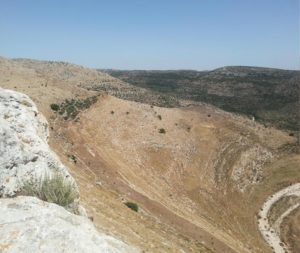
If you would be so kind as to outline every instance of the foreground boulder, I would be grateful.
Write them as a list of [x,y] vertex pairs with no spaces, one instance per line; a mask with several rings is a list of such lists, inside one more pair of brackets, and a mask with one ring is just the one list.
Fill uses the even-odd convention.
[[0,199],[0,252],[6,253],[21,252],[30,252],[51,253],[70,252],[74,253],[78,252],[101,253],[133,253],[138,251],[129,247],[120,241],[112,237],[103,234],[99,234],[95,229],[93,225],[87,218],[72,214],[62,207],[52,203],[44,202],[34,197],[27,197],[21,196],[16,198],[6,199]]
[[[48,137],[48,124],[43,115],[38,112],[37,108],[30,98],[24,94],[13,91],[0,88],[0,197],[10,197],[15,195],[26,181],[38,181],[42,176],[57,173],[63,176],[68,181],[74,182],[66,168],[59,160],[57,156],[52,152],[47,143]],[[74,185],[74,190],[77,191],[76,183]]]
[[[93,225],[88,218],[76,215],[57,205],[43,201],[35,197],[23,196],[16,197],[26,182],[40,182],[41,178],[45,178],[51,175],[58,175],[71,185],[71,190],[78,193],[77,186],[65,167],[48,145],[48,124],[44,117],[38,111],[35,105],[26,95],[13,91],[0,88],[0,253],[34,252],[45,253],[75,252],[104,253],[130,253],[136,251],[117,239],[97,232]],[[75,213],[84,213],[78,206],[71,209]],[[78,205],[78,196],[71,205]]]

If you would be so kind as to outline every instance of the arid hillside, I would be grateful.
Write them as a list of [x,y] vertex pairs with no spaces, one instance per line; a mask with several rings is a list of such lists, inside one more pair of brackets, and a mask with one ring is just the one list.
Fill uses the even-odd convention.
[[299,110],[300,72],[296,71],[266,68],[239,66],[230,66],[208,71],[191,71],[187,70],[171,71],[129,71],[107,70],[104,71],[124,81],[132,84],[138,87],[148,88],[154,91],[158,91],[178,98],[209,103],[227,111],[238,113],[252,117],[264,124],[294,131],[299,131]]
[[[268,197],[283,188],[300,182],[300,159],[297,138],[286,132],[271,127],[267,127],[247,118],[227,112],[212,106],[185,100],[179,100],[178,105],[172,103],[173,108],[158,107],[161,101],[173,103],[173,98],[147,89],[130,85],[105,73],[75,65],[64,63],[27,60],[11,60],[0,58],[0,87],[21,91],[30,96],[47,118],[50,124],[51,132],[50,145],[70,169],[79,186],[82,201],[98,229],[107,232],[124,241],[141,249],[145,252],[254,252],[261,253],[273,251],[262,237],[258,227],[259,211]],[[287,194],[274,204],[267,218],[278,229],[274,233],[279,234],[283,244],[287,246],[291,252],[299,252],[299,227],[295,226],[299,219],[299,198]],[[140,210],[136,213],[123,204],[128,201],[136,203]],[[50,104],[58,105],[51,109]],[[295,206],[291,212],[285,212]]]

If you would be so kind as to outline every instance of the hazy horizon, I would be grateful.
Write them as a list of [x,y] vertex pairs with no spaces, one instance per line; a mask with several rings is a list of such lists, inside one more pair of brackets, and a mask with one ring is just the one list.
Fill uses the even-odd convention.
[[225,67],[247,67],[272,69],[286,70],[289,71],[300,71],[299,69],[293,69],[281,68],[271,67],[252,65],[231,65],[221,66],[211,69],[204,69],[200,70],[194,69],[181,68],[167,69],[169,68],[161,69],[134,69],[136,68],[131,69],[121,68],[123,69],[117,68],[105,68],[93,67],[87,66],[83,64],[73,62],[62,60],[55,60],[43,59],[16,57],[10,57],[2,55],[0,55],[0,57],[11,60],[24,60],[43,61],[47,62],[50,61],[57,62],[61,62],[78,65],[81,66],[88,68],[100,70],[104,70],[125,71],[200,71],[198,72],[205,71],[209,71],[214,70]]
[[40,2],[15,0],[0,3],[0,28],[1,42],[0,55],[9,58],[24,58],[42,60],[63,61],[98,69],[135,70],[210,70],[226,66],[239,66],[262,67],[295,70],[299,70],[299,1],[295,0],[272,0],[243,2],[237,0],[217,1],[185,1],[181,0],[173,1],[168,0],[164,1],[134,0],[127,2],[119,0],[105,1],[47,1]]

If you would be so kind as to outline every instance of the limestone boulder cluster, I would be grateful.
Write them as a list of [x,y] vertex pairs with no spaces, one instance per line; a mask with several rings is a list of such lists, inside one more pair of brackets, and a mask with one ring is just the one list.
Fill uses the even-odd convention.
[[74,191],[78,191],[75,181],[69,174],[67,169],[60,161],[56,155],[49,147],[47,142],[49,134],[47,121],[38,111],[36,106],[28,96],[17,92],[0,88],[0,252],[6,253],[23,252],[92,252],[118,253],[137,252],[137,250],[114,238],[98,232],[87,217],[73,214],[62,207],[52,203],[45,202],[35,197],[17,195],[25,181],[29,180],[33,181],[38,180],[45,175],[60,174],[74,184]]

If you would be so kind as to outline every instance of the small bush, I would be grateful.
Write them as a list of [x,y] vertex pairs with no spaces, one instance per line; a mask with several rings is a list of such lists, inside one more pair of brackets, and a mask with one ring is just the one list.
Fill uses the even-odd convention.
[[159,131],[159,133],[164,134],[166,133],[166,130],[164,128],[160,128]]
[[114,111],[112,109],[111,114],[114,114]]
[[74,162],[76,164],[77,163],[77,159],[75,155],[71,154],[68,154],[68,158]]
[[57,104],[51,104],[50,107],[53,111],[58,111],[60,108],[61,107]]
[[159,120],[163,120],[162,119],[161,115],[159,115],[157,116]]
[[47,175],[38,180],[33,181],[33,180],[25,182],[21,190],[21,195],[34,196],[44,201],[57,204],[64,207],[74,202],[74,200],[78,197],[78,193],[75,191],[73,182],[66,181],[65,176],[58,174],[54,174],[51,178]]
[[130,202],[126,202],[125,205],[129,208],[136,212],[138,212],[138,205],[136,203]]

